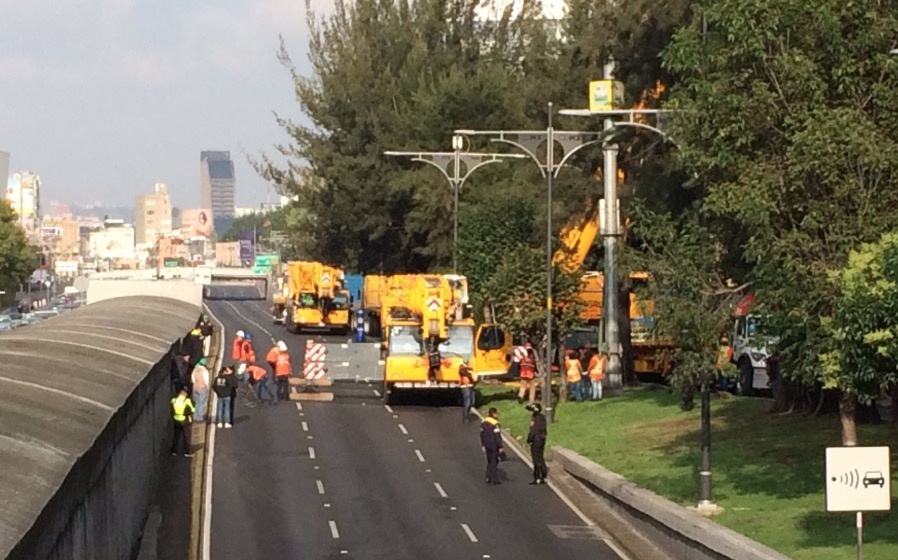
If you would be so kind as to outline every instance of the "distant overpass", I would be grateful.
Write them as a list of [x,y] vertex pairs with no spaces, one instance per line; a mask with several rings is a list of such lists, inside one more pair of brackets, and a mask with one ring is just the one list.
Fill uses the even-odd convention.
[[154,295],[179,299],[193,305],[201,305],[203,298],[214,299],[267,299],[271,291],[271,276],[263,274],[257,274],[247,268],[213,267],[198,266],[200,267],[179,267],[126,270],[92,273],[88,277],[87,300],[89,304],[108,299],[132,295]]

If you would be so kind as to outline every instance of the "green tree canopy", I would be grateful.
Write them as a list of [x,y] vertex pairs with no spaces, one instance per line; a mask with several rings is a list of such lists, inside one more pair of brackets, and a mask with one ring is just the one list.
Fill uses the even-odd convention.
[[13,301],[19,285],[28,280],[35,269],[36,263],[35,256],[28,245],[23,231],[20,226],[17,215],[8,202],[4,200],[0,205],[0,289],[5,290],[5,295],[0,297],[0,301],[7,305]]

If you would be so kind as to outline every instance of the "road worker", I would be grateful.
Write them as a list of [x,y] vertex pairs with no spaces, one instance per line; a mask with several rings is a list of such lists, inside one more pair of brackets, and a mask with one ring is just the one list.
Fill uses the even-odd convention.
[[277,390],[277,397],[279,401],[289,399],[289,378],[292,374],[292,365],[286,344],[282,341],[278,341],[277,346],[277,353],[275,365],[273,369],[275,374]]
[[172,455],[177,455],[179,448],[183,447],[183,455],[187,457],[194,456],[190,449],[190,442],[188,441],[185,428],[191,423],[195,409],[193,403],[189,397],[186,389],[182,387],[177,396],[171,399],[171,404],[173,423],[173,437],[171,449]]
[[582,386],[582,365],[578,357],[574,351],[569,349],[566,353],[564,362],[565,368],[567,386],[570,399],[579,402],[583,401],[581,388]]
[[460,363],[458,372],[459,378],[459,383],[461,390],[463,401],[463,423],[467,423],[469,420],[470,411],[474,404],[475,396],[474,386],[475,380],[472,369],[470,366],[470,359]]
[[248,365],[256,364],[256,354],[253,345],[253,336],[251,332],[245,330],[244,335],[244,339],[241,345],[241,360]]
[[278,346],[278,342],[273,337],[271,340],[272,345],[266,355],[265,360],[274,375],[276,366],[279,351]]
[[524,344],[524,352],[519,353],[519,359],[520,387],[518,395],[518,402],[522,403],[527,393],[528,403],[532,403],[535,401],[536,383],[536,365],[535,354],[529,341]]
[[253,364],[246,366],[246,370],[250,377],[258,399],[260,403],[263,402],[262,394],[263,390],[268,396],[268,400],[270,404],[274,404],[274,396],[271,392],[268,383],[269,376],[267,371],[263,367]]
[[242,361],[242,355],[243,343],[245,339],[245,334],[243,330],[238,330],[235,335],[235,337],[232,342],[232,349],[231,356],[232,360],[238,361]]
[[591,396],[592,400],[602,400],[603,396],[603,381],[607,366],[607,360],[604,354],[597,352],[590,357],[588,365],[588,371],[591,387]]
[[486,484],[495,485],[501,484],[498,478],[498,462],[505,454],[501,433],[501,428],[499,422],[499,414],[496,408],[489,408],[488,415],[482,422],[480,432],[480,437],[482,448],[485,454],[487,463],[486,472]]
[[542,412],[542,406],[538,403],[532,403],[525,408],[532,413],[527,442],[530,446],[531,454],[533,465],[533,481],[529,484],[533,485],[545,484],[548,470],[545,460],[544,454],[547,436],[547,422],[546,418]]
[[196,328],[199,328],[203,343],[203,355],[206,356],[210,355],[211,340],[213,333],[213,327],[209,314],[203,313],[197,323]]
[[442,361],[439,346],[439,338],[434,336],[430,336],[427,341],[426,346],[428,362],[428,382],[436,382],[438,373],[439,373]]

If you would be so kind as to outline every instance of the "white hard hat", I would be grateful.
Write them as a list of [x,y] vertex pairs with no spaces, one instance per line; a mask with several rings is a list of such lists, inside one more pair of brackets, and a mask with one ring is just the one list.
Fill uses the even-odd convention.
[[279,350],[282,351],[286,352],[287,351],[287,347],[285,343],[282,341],[278,341],[277,345]]
[[236,336],[240,338],[244,338],[245,336],[245,335],[244,331],[240,330],[239,330],[236,332]]

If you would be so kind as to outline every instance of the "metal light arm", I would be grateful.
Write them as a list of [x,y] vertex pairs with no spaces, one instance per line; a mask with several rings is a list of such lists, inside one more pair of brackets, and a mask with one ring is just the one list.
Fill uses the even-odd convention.
[[[463,177],[460,177],[458,188],[460,191],[467,178],[477,169],[492,163],[497,163],[501,162],[502,156],[498,156],[491,159],[484,160],[469,168]],[[522,155],[513,154],[515,159],[520,158],[527,157]]]
[[490,139],[491,142],[504,143],[515,147],[524,152],[527,155],[522,157],[530,157],[537,165],[542,176],[545,177],[546,173],[546,165],[540,162],[537,156],[530,150],[521,144],[515,141],[504,138],[503,135],[498,138]]
[[588,146],[596,144],[605,140],[602,138],[598,138],[600,139],[591,140],[577,146],[573,148],[564,155],[559,163],[555,166],[554,175],[557,178],[561,170],[570,157],[582,149]]
[[412,157],[411,161],[422,162],[430,165],[438,169],[448,181],[451,184],[449,185],[454,187],[455,181],[453,177],[449,175],[449,174],[443,166],[432,160],[424,158],[425,157],[416,156]]

